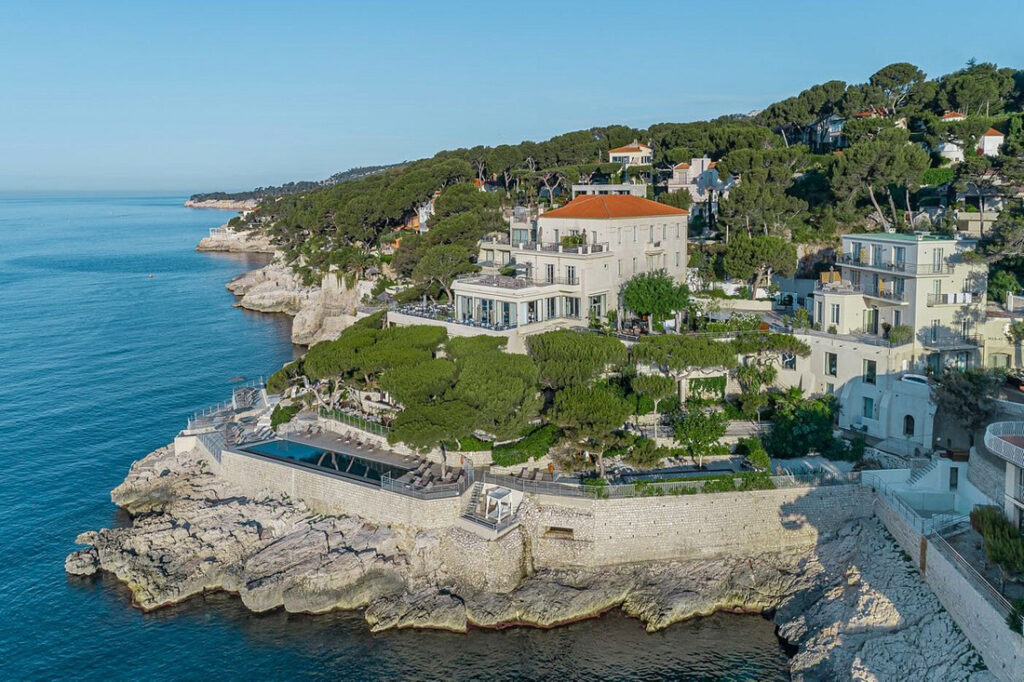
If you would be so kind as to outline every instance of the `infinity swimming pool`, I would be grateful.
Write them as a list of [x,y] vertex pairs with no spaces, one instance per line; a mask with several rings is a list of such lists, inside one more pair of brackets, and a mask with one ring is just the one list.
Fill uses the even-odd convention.
[[290,460],[361,480],[379,483],[382,477],[386,475],[392,478],[398,478],[409,471],[410,469],[316,446],[282,439],[246,446],[243,450],[248,452],[279,459]]

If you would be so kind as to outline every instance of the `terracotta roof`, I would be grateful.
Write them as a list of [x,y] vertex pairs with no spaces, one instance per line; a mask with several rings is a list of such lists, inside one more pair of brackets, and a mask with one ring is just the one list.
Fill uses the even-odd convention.
[[689,211],[631,195],[583,195],[574,199],[562,207],[542,214],[540,218],[615,219],[619,218],[678,215],[688,215]]
[[678,164],[677,164],[672,168],[679,169],[686,169],[690,168],[690,163],[683,162]]
[[708,164],[707,168],[710,170],[710,169],[714,169],[718,166],[716,161],[713,161]]
[[965,118],[964,114],[958,112],[946,111],[940,118],[944,120]]
[[999,131],[995,129],[990,127],[986,133],[981,137],[994,137],[992,136],[1004,137],[1004,134]]
[[646,150],[650,151],[652,148],[642,144],[633,144],[625,146],[616,148],[610,150],[610,153],[631,152],[638,152]]

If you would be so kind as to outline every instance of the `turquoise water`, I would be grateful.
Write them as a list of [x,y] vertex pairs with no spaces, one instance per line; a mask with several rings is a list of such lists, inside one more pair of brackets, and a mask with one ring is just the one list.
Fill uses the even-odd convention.
[[126,522],[109,500],[109,490],[120,482],[132,461],[170,440],[193,410],[226,398],[232,378],[265,375],[293,356],[287,319],[235,310],[223,283],[260,262],[253,258],[195,253],[195,242],[230,214],[181,208],[184,196],[0,196],[0,458],[0,679],[167,680],[312,679],[785,679],[786,661],[769,623],[757,617],[718,615],[648,635],[636,621],[616,615],[551,631],[519,629],[461,635],[419,632],[370,634],[358,613],[312,617],[279,613],[258,616],[247,612],[230,595],[212,595],[147,615],[131,608],[125,589],[109,578],[77,579],[65,576],[62,563],[79,532]]

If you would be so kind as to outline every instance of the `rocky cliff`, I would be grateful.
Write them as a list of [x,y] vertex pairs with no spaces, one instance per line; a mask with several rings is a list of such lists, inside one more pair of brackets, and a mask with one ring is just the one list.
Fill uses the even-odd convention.
[[255,209],[259,203],[259,199],[247,199],[243,200],[233,199],[208,199],[198,200],[190,199],[184,202],[184,207],[195,208],[203,208],[223,210],[233,210],[242,211]]
[[333,274],[326,274],[323,281],[319,286],[304,285],[293,270],[276,259],[266,266],[240,275],[227,284],[227,288],[239,298],[237,305],[246,309],[263,312],[278,312],[293,316],[291,342],[302,345],[310,345],[322,340],[335,338],[355,320],[356,310],[365,289],[362,282],[351,288],[346,287],[343,279]]
[[272,254],[276,252],[276,248],[267,236],[251,230],[234,230],[225,225],[213,231],[208,236],[201,239],[196,248],[199,251],[244,253],[248,252]]
[[103,570],[113,574],[129,588],[138,607],[150,611],[210,590],[234,591],[249,609],[317,613],[331,610],[364,608],[366,621],[375,630],[416,627],[464,631],[469,627],[556,626],[618,608],[642,620],[652,632],[691,617],[722,610],[773,613],[781,635],[798,649],[792,661],[793,679],[988,679],[978,656],[876,521],[867,518],[845,525],[839,534],[802,553],[762,553],[743,557],[638,563],[595,570],[538,570],[532,564],[530,540],[520,528],[492,543],[459,529],[425,532],[409,528],[379,526],[357,517],[320,516],[287,497],[248,498],[209,472],[205,458],[193,451],[178,452],[170,445],[135,463],[125,481],[112,492],[112,500],[133,515],[131,526],[84,533],[75,540],[86,547],[66,557],[67,573],[84,576]]

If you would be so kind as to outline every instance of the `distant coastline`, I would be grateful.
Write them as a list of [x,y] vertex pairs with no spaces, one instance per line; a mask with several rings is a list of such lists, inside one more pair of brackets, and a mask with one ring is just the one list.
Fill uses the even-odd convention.
[[196,200],[190,198],[184,202],[184,207],[193,208],[246,211],[254,209],[259,203],[259,199],[246,199],[242,200],[226,199],[210,199]]

